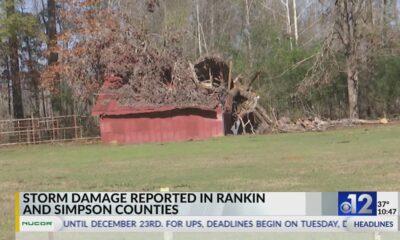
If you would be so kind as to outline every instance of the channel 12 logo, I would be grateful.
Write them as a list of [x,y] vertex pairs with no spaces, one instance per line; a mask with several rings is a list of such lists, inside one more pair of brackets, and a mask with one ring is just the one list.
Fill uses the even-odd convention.
[[338,216],[377,216],[377,192],[338,192]]

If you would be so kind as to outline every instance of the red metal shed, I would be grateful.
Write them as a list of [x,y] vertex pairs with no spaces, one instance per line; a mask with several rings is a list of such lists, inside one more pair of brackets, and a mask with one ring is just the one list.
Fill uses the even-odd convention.
[[98,96],[96,104],[92,111],[92,115],[100,116],[100,124],[101,138],[103,143],[116,143],[120,144],[139,143],[160,142],[181,141],[205,139],[224,135],[224,129],[223,112],[220,107],[212,108],[202,108],[190,106],[184,107],[165,106],[157,107],[140,107],[124,106],[120,105],[113,95],[102,93]]

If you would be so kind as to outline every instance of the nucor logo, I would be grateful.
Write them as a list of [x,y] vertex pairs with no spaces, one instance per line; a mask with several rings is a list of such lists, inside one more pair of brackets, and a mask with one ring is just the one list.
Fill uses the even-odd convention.
[[23,221],[22,224],[22,226],[51,226],[53,223],[54,222],[44,221]]

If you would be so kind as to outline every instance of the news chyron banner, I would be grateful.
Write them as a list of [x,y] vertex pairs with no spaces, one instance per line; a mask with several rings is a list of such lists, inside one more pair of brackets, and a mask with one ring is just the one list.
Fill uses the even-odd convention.
[[393,192],[232,192],[18,192],[15,197],[15,215],[16,232],[153,232],[162,232],[166,231],[177,232],[399,232],[399,192]]

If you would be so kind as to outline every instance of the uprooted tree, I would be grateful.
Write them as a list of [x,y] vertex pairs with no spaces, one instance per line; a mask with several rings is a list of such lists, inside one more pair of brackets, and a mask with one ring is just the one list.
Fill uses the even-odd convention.
[[[52,82],[52,73],[56,72],[73,86],[82,97],[98,92],[103,84],[102,93],[107,92],[115,96],[120,104],[138,107],[153,107],[166,105],[180,107],[200,107],[213,108],[220,107],[233,116],[233,133],[250,132],[263,132],[273,126],[265,110],[257,104],[258,97],[256,93],[251,91],[249,87],[252,81],[233,76],[232,69],[222,57],[217,55],[210,55],[204,56],[194,63],[190,61],[173,48],[166,46],[157,46],[143,26],[131,24],[129,17],[114,12],[110,9],[98,7],[94,12],[92,8],[83,8],[79,5],[70,5],[70,11],[76,11],[75,18],[65,14],[66,21],[71,25],[76,26],[77,32],[64,32],[58,39],[66,42],[79,37],[79,41],[75,41],[73,46],[59,50],[59,61],[52,68],[48,78],[43,74],[44,79],[50,86]],[[100,21],[92,21],[96,18]]]
[[238,78],[233,79],[232,70],[224,60],[219,55],[213,55],[202,57],[194,64],[173,52],[165,50],[161,51],[147,45],[144,36],[137,32],[136,43],[125,43],[123,48],[114,45],[104,53],[112,57],[110,61],[104,62],[105,70],[105,83],[102,88],[101,92],[115,98],[121,105],[139,107],[151,107],[170,106],[179,107],[222,108],[225,113],[229,113],[233,120],[229,128],[233,134],[263,132],[272,126],[266,111],[257,103],[258,95],[250,90],[249,86],[252,81],[248,81]]

